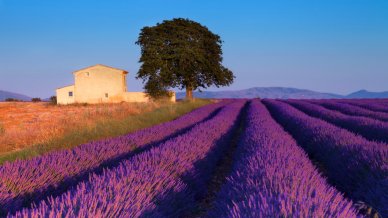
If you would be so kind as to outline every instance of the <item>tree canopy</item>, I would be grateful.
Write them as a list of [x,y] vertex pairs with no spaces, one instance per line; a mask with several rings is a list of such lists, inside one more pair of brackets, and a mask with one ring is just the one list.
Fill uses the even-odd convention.
[[198,89],[205,88],[215,85],[216,87],[229,85],[233,82],[234,76],[232,72],[222,65],[222,41],[220,37],[212,32],[206,27],[194,21],[187,19],[178,18],[171,20],[167,20],[152,27],[143,27],[136,43],[141,46],[141,57],[139,61],[141,66],[137,74],[137,79],[141,78],[145,84],[145,92],[152,97],[158,98],[169,94],[168,89],[173,88],[186,89],[186,97],[191,99],[193,91]]

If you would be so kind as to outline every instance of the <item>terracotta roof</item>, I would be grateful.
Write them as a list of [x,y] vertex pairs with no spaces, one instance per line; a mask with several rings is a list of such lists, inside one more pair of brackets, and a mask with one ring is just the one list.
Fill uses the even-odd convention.
[[91,68],[99,66],[112,69],[116,70],[121,71],[125,74],[128,74],[128,72],[124,70],[117,68],[112,67],[100,64],[98,64],[84,68],[81,69],[76,71],[72,72],[73,74],[78,72],[81,71]]

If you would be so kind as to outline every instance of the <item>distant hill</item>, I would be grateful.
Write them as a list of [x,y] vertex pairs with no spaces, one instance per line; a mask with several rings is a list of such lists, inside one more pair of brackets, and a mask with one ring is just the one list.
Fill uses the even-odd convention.
[[[345,96],[338,95],[336,94],[316,92],[310,90],[293,88],[277,87],[256,87],[247,89],[234,91],[212,91],[194,92],[194,96],[200,98],[258,98],[256,97],[265,98],[276,98],[285,99],[289,98],[302,99],[317,99],[340,98],[344,98]],[[177,98],[181,99],[185,97],[185,92],[177,92]]]
[[30,101],[31,99],[31,97],[28,97],[28,96],[16,93],[5,91],[0,90],[0,101],[5,101],[5,99],[10,98],[18,99],[21,100],[26,101]]
[[370,92],[366,90],[359,90],[359,91],[352,93],[346,96],[346,98],[388,98],[388,91],[384,92]]
[[[372,92],[365,90],[360,90],[356,92],[352,93],[348,95],[341,95],[330,93],[324,93],[303,89],[292,88],[282,87],[255,87],[251,88],[242,90],[230,91],[212,91],[194,92],[194,96],[198,98],[254,98],[258,97],[263,98],[273,98],[286,99],[290,98],[299,99],[319,99],[342,98],[388,98],[388,91],[384,92]],[[185,92],[177,92],[177,99],[183,99],[185,96]]]

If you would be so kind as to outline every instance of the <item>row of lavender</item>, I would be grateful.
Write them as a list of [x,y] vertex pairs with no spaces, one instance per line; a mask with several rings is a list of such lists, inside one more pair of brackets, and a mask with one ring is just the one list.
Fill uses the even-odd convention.
[[[355,133],[359,134],[366,138],[370,140],[375,140],[384,142],[388,143],[388,122],[386,122],[363,116],[358,116],[348,115],[335,110],[328,109],[324,107],[319,105],[320,104],[325,102],[325,100],[319,101],[311,101],[317,104],[302,100],[286,100],[285,102],[289,103],[295,107],[311,116],[319,118],[351,131]],[[349,111],[353,109],[350,105]]]
[[362,116],[371,118],[382,121],[388,121],[388,113],[377,111],[368,110],[368,109],[358,106],[349,104],[349,103],[331,100],[310,100],[310,102],[319,104],[329,109],[338,111],[345,114],[356,116]]
[[343,99],[338,99],[340,100],[335,100],[336,102],[340,102],[348,104],[357,106],[370,110],[375,111],[388,113],[388,100],[386,99]]
[[31,202],[35,202],[53,194],[58,194],[67,190],[70,186],[88,178],[89,173],[98,171],[112,163],[119,162],[120,159],[127,158],[137,149],[144,148],[151,143],[169,137],[176,132],[180,133],[183,129],[188,128],[205,119],[212,116],[220,108],[229,103],[226,101],[220,103],[209,105],[196,110],[176,120],[159,125],[120,137],[88,143],[71,149],[54,152],[28,160],[18,161],[7,163],[0,167],[0,214],[16,210],[23,206],[29,206]]
[[337,190],[329,186],[326,181],[318,172],[306,154],[296,143],[293,138],[282,129],[280,125],[275,122],[263,104],[256,100],[248,107],[246,127],[238,146],[231,175],[223,186],[214,205],[214,210],[209,213],[208,217],[357,217],[351,202],[347,201]]
[[188,132],[172,138],[161,144],[122,162],[118,167],[106,170],[100,175],[95,174],[91,175],[88,181],[79,183],[76,187],[57,197],[42,202],[34,208],[16,212],[16,217],[136,217],[142,216],[151,217],[170,217],[185,216],[185,212],[190,211],[190,207],[195,204],[195,196],[204,192],[203,186],[209,179],[214,170],[217,161],[220,157],[232,134],[236,121],[245,101],[235,101],[222,109],[215,117],[197,125]]
[[388,217],[388,145],[384,143],[373,142],[346,130],[319,119],[307,115],[288,104],[280,101],[270,100],[263,100],[265,104],[270,111],[272,115],[297,141],[300,146],[302,146],[312,159],[317,162],[320,169],[327,177],[329,182],[334,185],[347,196],[356,202],[365,202],[367,207],[375,209],[384,217]]
[[[39,202],[35,208],[19,210],[16,216],[76,216],[80,217],[111,216],[185,216],[195,203],[195,199],[206,191],[206,183],[214,172],[215,164],[226,147],[225,143],[231,136],[230,131],[244,102],[238,101],[224,107],[227,103],[210,106],[200,109],[181,119],[146,130],[141,134],[135,133],[124,139],[102,144],[122,148],[113,152],[128,156],[134,149],[173,135],[170,139],[124,161],[118,166],[90,176],[88,181],[81,182],[77,181],[78,185],[60,196]],[[352,217],[356,215],[351,203],[346,200],[319,175],[304,152],[297,145],[290,135],[284,132],[261,103],[254,101],[250,106],[246,129],[239,146],[232,175],[219,194],[215,209],[208,216],[238,217],[253,216],[341,216]],[[276,119],[289,130],[302,146],[319,165],[332,183],[354,200],[363,200],[387,217],[387,212],[384,206],[387,202],[387,176],[388,162],[386,144],[370,142],[347,131],[320,120],[308,116],[288,105],[278,101],[264,100],[266,105]],[[44,181],[44,172],[39,170],[21,180],[16,190],[7,180],[3,183],[10,191],[6,211],[12,211],[11,204],[17,210],[24,202],[37,201],[42,197],[36,198],[36,193],[46,196],[54,188],[37,183],[33,176],[37,176]],[[49,173],[47,181],[63,188],[63,184],[75,184],[74,178],[84,172],[92,172],[105,161],[111,159],[109,147],[105,147],[108,157],[104,153],[92,154],[96,157],[103,156],[102,160],[83,159],[79,157],[72,161],[83,164],[82,160],[87,160],[78,173],[70,172]],[[30,181],[37,187],[31,195],[18,196],[18,189],[23,187],[24,181]],[[204,119],[206,120],[192,128],[190,132],[182,134],[179,130],[187,128]],[[75,167],[70,163],[64,166],[65,170],[70,170]],[[56,162],[50,161],[45,166],[54,167]],[[62,177],[63,173],[70,175],[70,180]],[[214,117],[212,116],[219,108],[224,108]],[[346,175],[336,179],[341,172]],[[28,163],[21,168],[27,169]],[[95,152],[91,146],[89,152]],[[361,145],[370,147],[362,149]],[[339,163],[339,169],[335,169]]]

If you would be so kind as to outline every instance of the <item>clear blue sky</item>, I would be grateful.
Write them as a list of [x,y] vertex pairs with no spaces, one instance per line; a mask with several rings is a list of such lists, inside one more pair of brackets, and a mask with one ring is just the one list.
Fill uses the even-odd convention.
[[73,83],[72,71],[98,63],[129,70],[128,90],[133,91],[142,90],[142,82],[135,79],[139,64],[140,51],[138,46],[134,44],[142,27],[151,26],[166,19],[180,17],[192,19],[205,25],[212,31],[220,35],[224,41],[224,64],[236,74],[236,82],[231,86],[223,89],[233,90],[259,86],[285,86],[345,94],[362,88],[374,91],[388,90],[388,0],[282,0],[232,1],[210,0],[162,0],[158,1],[90,0],[0,0],[0,90],[14,91],[32,96],[47,97],[54,94],[55,88]]

